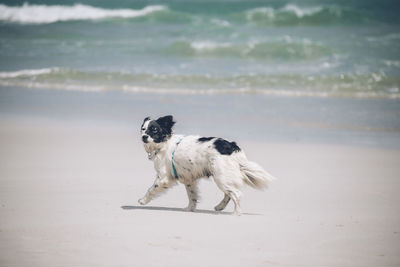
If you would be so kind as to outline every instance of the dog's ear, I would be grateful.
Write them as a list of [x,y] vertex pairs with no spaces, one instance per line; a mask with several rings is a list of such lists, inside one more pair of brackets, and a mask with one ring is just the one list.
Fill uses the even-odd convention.
[[150,120],[150,117],[146,117],[143,122],[143,125],[146,121]]
[[150,117],[146,117],[143,122],[141,127],[143,127],[146,122],[146,121],[150,120]]
[[170,135],[172,132],[172,127],[174,126],[175,122],[173,120],[173,116],[169,115],[165,116],[158,119],[156,121],[167,134]]

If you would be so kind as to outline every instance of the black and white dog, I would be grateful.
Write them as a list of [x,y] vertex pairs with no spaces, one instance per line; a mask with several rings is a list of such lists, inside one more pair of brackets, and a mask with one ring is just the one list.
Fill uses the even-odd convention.
[[172,116],[165,116],[155,120],[145,118],[141,128],[141,134],[145,149],[148,154],[149,159],[153,161],[157,175],[155,182],[149,189],[144,197],[139,200],[140,205],[144,205],[173,185],[179,182],[185,185],[189,200],[189,204],[186,210],[191,211],[195,210],[198,199],[198,195],[197,184],[200,178],[212,176],[219,189],[223,191],[225,195],[223,199],[215,208],[216,211],[222,211],[227,205],[231,198],[235,204],[234,213],[240,215],[241,211],[240,206],[241,186],[245,183],[256,189],[260,189],[267,188],[268,185],[274,178],[256,163],[247,160],[244,152],[239,148],[235,142],[229,142],[221,138],[177,135],[172,133],[172,128],[175,123]]

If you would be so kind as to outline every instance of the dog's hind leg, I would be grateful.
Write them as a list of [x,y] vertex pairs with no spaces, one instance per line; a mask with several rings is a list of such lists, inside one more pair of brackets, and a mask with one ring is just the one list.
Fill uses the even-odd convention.
[[163,178],[157,177],[154,183],[148,190],[145,196],[138,201],[141,205],[145,205],[151,201],[154,198],[158,196],[166,190],[173,185],[177,184],[172,182],[171,181],[171,180],[167,178]]
[[214,209],[217,211],[221,211],[225,209],[231,198],[230,198],[228,194],[225,193],[224,197],[220,203],[217,206],[216,205]]
[[241,194],[239,190],[231,189],[233,190],[228,190],[227,193],[229,196],[233,201],[235,206],[234,209],[234,214],[239,216],[241,215],[240,198]]
[[194,182],[193,183],[185,185],[189,201],[189,203],[185,210],[190,211],[194,211],[196,208],[197,203],[198,199],[198,193],[197,184],[198,183]]
[[241,193],[239,189],[243,183],[242,176],[237,162],[230,157],[216,157],[212,163],[212,172],[214,180],[219,189],[225,193],[224,200],[215,208],[224,207],[225,202],[227,205],[230,198],[234,203],[234,214],[241,215],[240,200]]
[[234,203],[234,214],[237,215],[241,215],[240,199],[241,193],[237,186],[227,183],[226,182],[227,180],[222,176],[214,176],[214,179],[217,185],[225,194],[225,196],[221,203],[216,206],[215,208],[217,211],[219,207],[221,210],[226,207],[226,206],[231,198]]

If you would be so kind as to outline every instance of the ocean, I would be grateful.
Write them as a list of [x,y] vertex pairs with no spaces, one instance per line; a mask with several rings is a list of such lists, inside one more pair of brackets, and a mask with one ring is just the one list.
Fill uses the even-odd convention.
[[[293,138],[299,113],[308,119],[300,123],[312,135],[318,127],[347,131],[355,131],[390,134],[390,144],[397,144],[400,138],[400,6],[397,1],[351,0],[302,0],[242,1],[237,0],[203,1],[168,0],[164,1],[93,0],[71,1],[44,0],[30,1],[4,1],[0,2],[0,84],[1,110],[16,110],[7,100],[29,94],[29,99],[20,103],[19,108],[36,94],[43,96],[43,92],[76,101],[75,96],[59,92],[88,92],[119,99],[142,100],[151,105],[147,98],[158,99],[161,106],[167,97],[170,109],[160,107],[159,112],[170,110],[187,115],[192,107],[197,106],[196,112],[212,116],[218,113],[224,118],[252,117],[273,125],[284,133],[289,126]],[[194,104],[176,110],[170,106],[187,101]],[[154,113],[154,107],[140,106],[145,110]],[[218,105],[209,105],[214,100]]]
[[376,98],[400,98],[400,5],[395,1],[357,1],[307,1],[236,1],[232,0],[214,1],[86,1],[0,1],[0,85],[65,90],[100,91],[118,90],[130,92],[172,93],[177,94],[259,94],[293,96]]

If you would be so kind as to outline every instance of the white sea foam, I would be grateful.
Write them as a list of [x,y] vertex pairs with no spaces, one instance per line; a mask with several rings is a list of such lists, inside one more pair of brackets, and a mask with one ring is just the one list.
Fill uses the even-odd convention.
[[140,93],[163,94],[190,95],[218,95],[222,94],[243,95],[261,95],[272,96],[295,97],[313,97],[324,98],[337,97],[352,98],[352,97],[368,99],[369,98],[377,98],[400,99],[400,94],[397,87],[394,90],[388,94],[384,92],[354,92],[356,93],[349,92],[321,91],[317,91],[281,89],[263,89],[241,88],[229,88],[207,89],[193,89],[171,88],[159,88],[149,87],[133,86],[123,85],[122,90],[129,93]]
[[[114,90],[119,90],[134,93],[179,94],[202,94],[206,95],[231,94],[293,96],[324,97],[387,98],[400,99],[399,87],[395,85],[387,86],[377,86],[387,79],[386,74],[382,72],[365,75],[344,75],[327,77],[315,75],[310,76],[259,76],[254,73],[243,76],[221,77],[209,75],[197,76],[158,74],[140,74],[120,72],[111,73],[97,72],[85,72],[77,70],[54,67],[39,69],[29,69],[7,72],[0,72],[0,86],[13,87],[93,92],[100,92]],[[193,86],[181,86],[190,82]],[[103,76],[113,77],[110,81]]]
[[0,72],[0,78],[14,78],[21,77],[25,76],[25,77],[42,75],[51,73],[59,70],[59,68],[45,68],[41,69],[30,69],[22,70],[7,72]]
[[192,89],[173,87],[175,88],[166,87],[164,88],[148,86],[135,86],[127,85],[111,86],[80,84],[74,84],[47,82],[0,80],[0,86],[6,86],[28,88],[54,90],[70,91],[93,92],[103,92],[117,90],[121,90],[125,92],[132,93],[168,94],[185,95],[219,95],[223,94],[242,95],[262,95],[273,96],[296,97],[313,97],[328,98],[333,97],[356,98],[373,98],[396,99],[400,99],[399,88],[395,87],[390,88],[385,92],[348,92],[332,90],[333,91],[296,90],[286,89],[276,89],[272,88],[268,89],[261,89],[244,87],[240,88],[225,88],[203,89]]
[[104,9],[81,4],[76,4],[72,6],[67,6],[55,5],[51,6],[45,5],[32,5],[24,3],[24,5],[12,7],[0,3],[0,20],[9,22],[27,24],[41,24],[52,23],[60,21],[85,20],[96,20],[110,18],[131,18],[145,16],[151,13],[166,10],[167,7],[160,5],[152,5],[139,10],[127,9]]
[[190,44],[192,48],[199,51],[210,50],[214,50],[220,48],[225,48],[230,47],[233,45],[229,43],[220,43],[209,41],[195,41]]
[[400,68],[400,60],[383,60],[383,62],[386,66],[391,67],[395,67]]
[[271,19],[273,19],[275,16],[275,11],[273,8],[267,7],[258,7],[260,8],[255,8],[248,11],[247,14],[247,19],[249,20],[253,20],[256,15],[261,14],[265,15],[266,16]]
[[305,16],[314,14],[320,12],[323,8],[318,6],[314,7],[307,7],[309,8],[303,7],[301,8],[293,4],[288,4],[281,9],[283,11],[295,13],[298,18],[301,18]]
[[265,18],[267,18],[271,20],[275,19],[275,17],[280,15],[282,13],[290,13],[295,14],[297,18],[302,18],[305,16],[307,16],[315,14],[323,10],[323,6],[305,7],[300,7],[296,5],[292,4],[288,4],[283,7],[278,9],[276,9],[269,7],[261,7],[252,9],[248,11],[247,12],[247,19],[250,20],[254,20],[257,15],[261,15]]
[[220,19],[214,18],[215,19],[211,19],[211,22],[216,25],[222,27],[230,27],[231,25],[228,21]]

